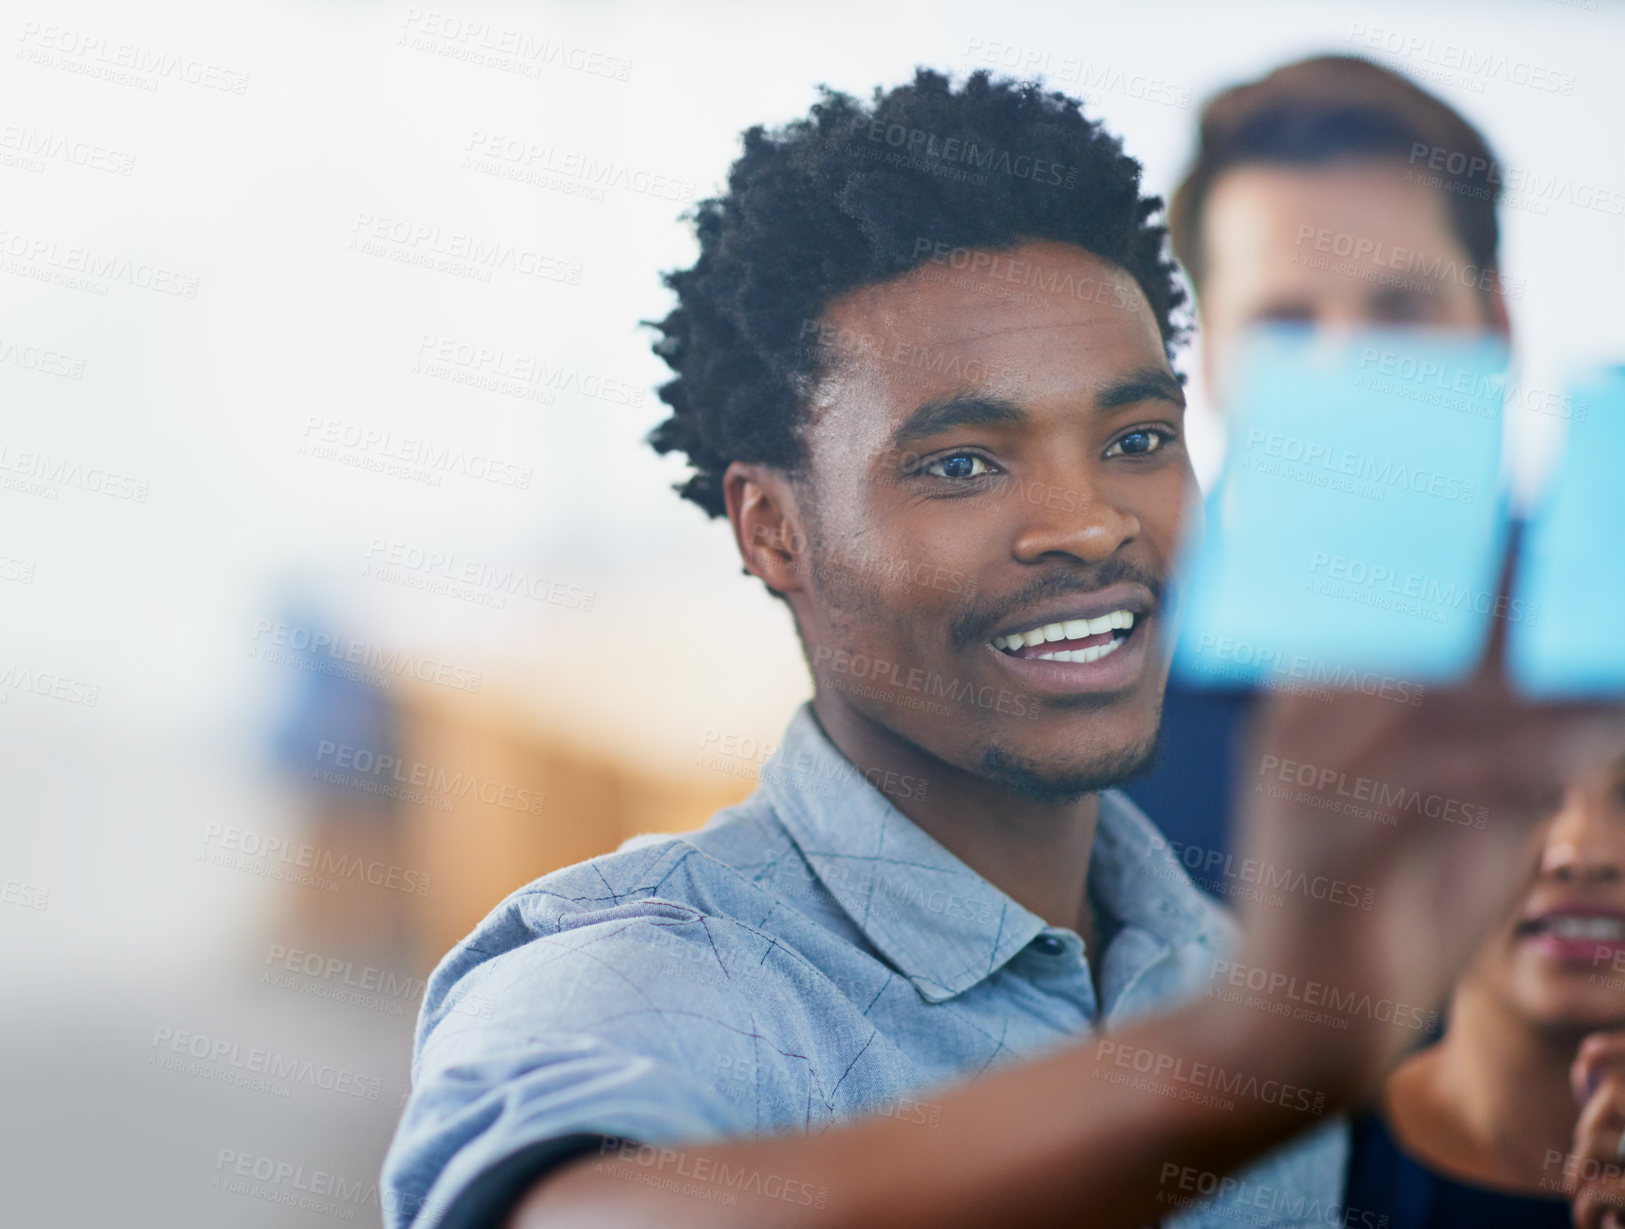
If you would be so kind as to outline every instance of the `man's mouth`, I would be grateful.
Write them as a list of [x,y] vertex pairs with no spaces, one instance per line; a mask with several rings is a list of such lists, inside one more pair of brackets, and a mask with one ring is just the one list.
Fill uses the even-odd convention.
[[1133,633],[1138,617],[1132,610],[1118,609],[1090,619],[1079,618],[1048,623],[993,637],[992,646],[1009,656],[1028,659],[1083,663],[1094,662],[1115,652]]

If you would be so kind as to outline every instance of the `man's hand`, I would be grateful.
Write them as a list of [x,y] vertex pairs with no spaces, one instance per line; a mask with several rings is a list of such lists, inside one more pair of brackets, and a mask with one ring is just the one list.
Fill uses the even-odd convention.
[[[1305,1009],[1338,1019],[1301,1035],[1305,1047],[1320,1048],[1339,1069],[1324,1077],[1338,1085],[1349,1074],[1371,1083],[1421,1037],[1422,1027],[1491,925],[1503,915],[1531,871],[1533,829],[1559,804],[1564,783],[1616,753],[1625,734],[1620,709],[1591,705],[1533,705],[1514,696],[1498,668],[1498,642],[1486,667],[1462,687],[1429,691],[1419,705],[1351,692],[1325,697],[1279,696],[1268,702],[1238,777],[1243,855],[1256,860],[1263,884],[1278,884],[1276,907],[1243,904],[1245,986],[1251,995],[1226,995],[1301,1021]],[[1357,885],[1357,891],[1316,893],[1315,884]]]

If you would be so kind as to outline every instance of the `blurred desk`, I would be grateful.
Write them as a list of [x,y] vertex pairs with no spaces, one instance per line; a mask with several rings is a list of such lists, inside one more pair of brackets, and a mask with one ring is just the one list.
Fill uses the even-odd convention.
[[615,849],[625,838],[642,833],[684,831],[702,826],[715,811],[743,800],[756,787],[754,779],[717,774],[680,777],[640,767],[635,746],[618,757],[541,727],[517,705],[496,695],[423,688],[400,694],[400,747],[404,774],[399,809],[401,866],[432,876],[426,894],[408,896],[414,915],[410,925],[413,964],[424,974],[510,892],[551,871]]

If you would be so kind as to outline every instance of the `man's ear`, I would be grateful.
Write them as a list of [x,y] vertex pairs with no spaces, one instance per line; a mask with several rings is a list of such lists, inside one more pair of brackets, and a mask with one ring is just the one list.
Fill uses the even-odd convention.
[[728,516],[747,571],[781,594],[802,590],[808,545],[791,485],[782,471],[763,465],[737,461],[730,464],[723,477],[723,492]]

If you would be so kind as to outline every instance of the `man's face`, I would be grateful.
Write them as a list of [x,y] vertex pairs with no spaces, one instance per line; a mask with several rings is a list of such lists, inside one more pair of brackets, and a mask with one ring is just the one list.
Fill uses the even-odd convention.
[[997,253],[965,252],[833,301],[817,324],[832,364],[808,411],[808,479],[795,487],[807,534],[805,585],[791,595],[822,702],[840,704],[931,756],[1037,799],[1058,800],[1103,787],[1144,763],[1154,745],[1167,666],[1159,641],[1164,582],[1195,484],[1182,438],[1183,395],[1166,359],[1154,316],[1131,276],[1070,244],[1036,243]]
[[1262,322],[1294,322],[1329,329],[1375,326],[1425,326],[1469,329],[1504,323],[1499,302],[1480,287],[1485,271],[1474,266],[1452,229],[1444,194],[1391,160],[1356,160],[1313,167],[1268,165],[1242,166],[1223,173],[1211,186],[1201,220],[1205,268],[1199,294],[1206,384],[1216,405],[1226,405],[1232,358],[1242,329]]

